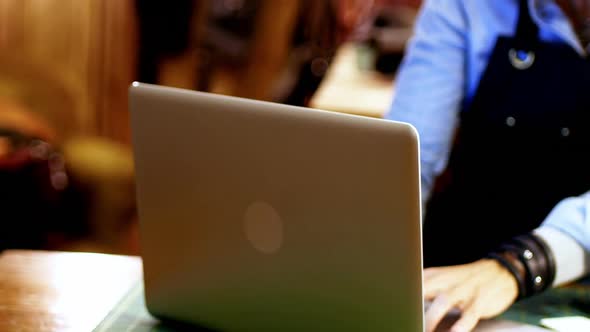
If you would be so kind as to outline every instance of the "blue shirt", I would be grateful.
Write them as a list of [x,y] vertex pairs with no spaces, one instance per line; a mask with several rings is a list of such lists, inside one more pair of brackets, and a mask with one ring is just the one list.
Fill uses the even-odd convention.
[[[396,91],[391,109],[386,118],[413,124],[420,134],[422,196],[424,201],[428,198],[434,181],[446,166],[454,132],[458,122],[458,113],[473,97],[498,36],[514,36],[518,18],[519,0],[425,0],[415,27],[415,34],[408,46],[407,53],[396,80]],[[578,197],[564,198],[545,219],[542,227],[551,227],[575,239],[586,251],[590,253],[590,192]],[[541,39],[545,41],[567,43],[583,56],[587,52],[580,43],[567,17],[553,0],[528,0],[532,18],[539,27]]]

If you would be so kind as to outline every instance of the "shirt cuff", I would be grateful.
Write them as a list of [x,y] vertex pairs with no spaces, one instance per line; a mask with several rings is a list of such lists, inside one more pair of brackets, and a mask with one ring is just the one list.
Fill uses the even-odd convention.
[[553,286],[559,286],[571,282],[584,276],[590,271],[590,255],[575,239],[564,233],[550,226],[545,225],[538,228],[533,232],[545,241],[554,256],[556,268],[556,273]]

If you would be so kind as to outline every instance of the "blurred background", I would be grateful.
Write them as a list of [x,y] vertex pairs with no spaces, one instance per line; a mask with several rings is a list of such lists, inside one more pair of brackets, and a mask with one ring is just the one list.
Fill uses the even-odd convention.
[[394,79],[419,6],[420,0],[183,0],[167,1],[133,0],[0,0],[0,249],[25,248],[139,254],[129,122],[127,106],[127,88],[132,81],[138,81],[377,117],[385,114],[394,91]]

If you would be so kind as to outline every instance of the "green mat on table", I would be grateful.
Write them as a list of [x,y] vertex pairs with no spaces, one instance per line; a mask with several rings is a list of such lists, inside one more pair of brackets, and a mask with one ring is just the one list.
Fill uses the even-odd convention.
[[499,318],[540,326],[541,319],[546,318],[555,318],[573,316],[590,317],[590,279],[587,279],[574,285],[562,288],[557,288],[549,290],[541,295],[522,300],[516,303],[505,313]]
[[[553,289],[541,295],[520,301],[513,306],[499,318],[534,325],[541,326],[540,321],[544,318],[553,318],[569,316],[579,316],[590,317],[590,278],[575,285],[564,288]],[[114,331],[139,332],[173,332],[191,330],[185,327],[181,328],[161,323],[146,311],[143,292],[143,283],[139,282],[113,309],[95,330],[95,332]]]

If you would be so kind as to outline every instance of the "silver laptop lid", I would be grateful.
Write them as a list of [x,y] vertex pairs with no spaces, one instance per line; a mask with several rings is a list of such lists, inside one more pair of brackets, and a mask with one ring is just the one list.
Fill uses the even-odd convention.
[[421,252],[418,140],[415,130],[407,124],[170,88],[135,83],[130,89],[130,103],[147,308],[156,316],[195,323],[208,328],[227,331],[422,331]]

